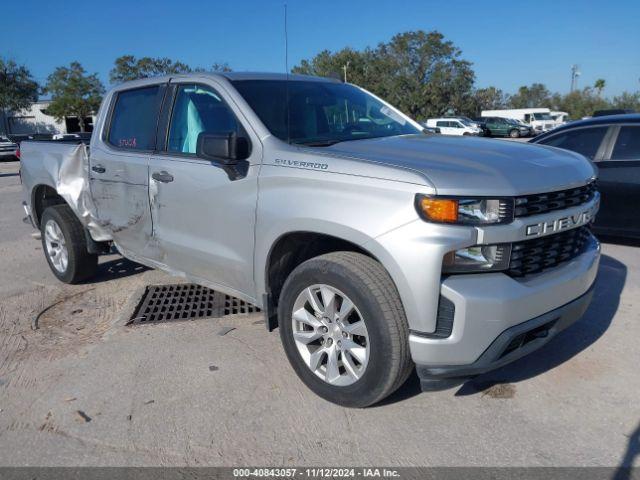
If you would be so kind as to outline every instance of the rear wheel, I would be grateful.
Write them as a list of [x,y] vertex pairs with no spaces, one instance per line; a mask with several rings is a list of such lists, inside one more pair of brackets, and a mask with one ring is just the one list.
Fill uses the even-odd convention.
[[285,351],[293,368],[304,383],[317,394],[330,401],[347,407],[366,407],[383,399],[404,383],[412,368],[408,345],[408,326],[397,291],[389,275],[378,262],[362,254],[350,252],[336,252],[311,259],[298,266],[286,281],[281,294],[278,311],[280,332]]
[[75,215],[67,205],[57,205],[46,208],[42,216],[41,222],[41,234],[43,249],[48,263],[52,272],[60,281],[71,284],[80,282],[89,278],[94,275],[97,269],[98,255],[88,253],[84,228]]

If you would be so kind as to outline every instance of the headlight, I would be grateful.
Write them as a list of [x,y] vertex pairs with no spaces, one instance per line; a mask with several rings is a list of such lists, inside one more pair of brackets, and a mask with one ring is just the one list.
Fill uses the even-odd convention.
[[468,225],[499,224],[513,222],[513,199],[459,198],[452,198],[432,197],[419,194],[416,197],[416,208],[420,216],[429,222]]
[[499,271],[508,269],[509,265],[511,244],[498,244],[496,245],[479,245],[466,248],[447,253],[443,260],[443,273],[474,273],[490,271]]

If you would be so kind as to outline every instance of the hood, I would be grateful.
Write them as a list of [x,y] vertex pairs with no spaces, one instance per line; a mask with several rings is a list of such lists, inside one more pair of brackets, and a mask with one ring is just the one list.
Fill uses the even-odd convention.
[[586,158],[578,154],[550,147],[502,140],[467,137],[452,137],[436,135],[407,135],[343,142],[322,149],[329,154],[392,166],[414,171],[424,176],[435,188],[439,195],[449,195],[512,196],[555,191],[582,185],[596,175],[594,168]]

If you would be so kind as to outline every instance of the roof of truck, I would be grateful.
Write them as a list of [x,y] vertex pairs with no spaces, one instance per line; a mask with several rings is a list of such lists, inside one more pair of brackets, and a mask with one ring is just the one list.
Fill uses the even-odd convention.
[[223,76],[231,81],[250,80],[284,80],[307,81],[323,81],[335,83],[340,83],[339,79],[314,76],[293,74],[279,73],[255,72],[214,72],[215,74]]
[[177,74],[145,78],[124,82],[113,87],[112,91],[117,91],[139,87],[153,84],[169,82],[171,80],[196,78],[201,77],[223,78],[229,81],[256,80],[275,80],[306,81],[336,83],[341,83],[339,79],[304,75],[277,73],[251,72],[193,72],[189,73]]

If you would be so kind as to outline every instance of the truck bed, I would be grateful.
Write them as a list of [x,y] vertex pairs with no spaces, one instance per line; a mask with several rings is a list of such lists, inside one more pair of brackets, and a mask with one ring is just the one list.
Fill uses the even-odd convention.
[[35,187],[49,187],[55,190],[67,203],[87,229],[95,241],[104,241],[111,240],[110,234],[101,228],[97,220],[96,209],[90,193],[89,180],[89,166],[88,159],[89,147],[80,140],[51,140],[49,141],[23,141],[20,146],[21,156],[21,175],[24,193],[24,203],[29,214],[33,219],[34,197],[40,189]]

